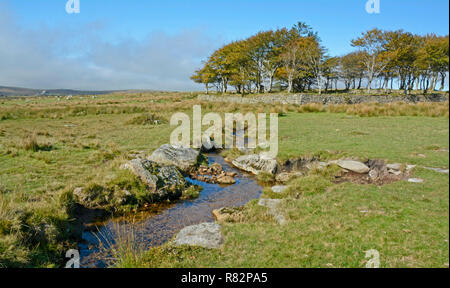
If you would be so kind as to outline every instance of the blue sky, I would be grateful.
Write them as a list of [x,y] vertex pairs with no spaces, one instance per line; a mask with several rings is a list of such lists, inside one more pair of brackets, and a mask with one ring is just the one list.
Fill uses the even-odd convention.
[[[9,48],[0,46],[0,63],[15,65],[13,74],[4,75],[0,70],[0,85],[21,86],[41,88],[65,88],[90,89],[123,89],[127,88],[191,90],[197,87],[189,81],[189,75],[210,52],[227,42],[244,38],[262,30],[290,27],[298,21],[304,21],[313,27],[319,34],[330,55],[341,55],[352,50],[350,40],[367,30],[376,27],[384,29],[403,29],[417,34],[434,33],[444,35],[449,33],[449,2],[445,0],[381,0],[381,14],[368,14],[365,9],[366,0],[258,0],[190,0],[155,1],[133,0],[80,0],[82,13],[68,15],[65,10],[66,0],[0,0],[0,37],[0,43],[9,43]],[[43,64],[56,71],[42,71],[41,75],[33,76],[29,69],[39,69]],[[25,46],[30,50],[12,52]],[[150,66],[146,68],[138,64]]]

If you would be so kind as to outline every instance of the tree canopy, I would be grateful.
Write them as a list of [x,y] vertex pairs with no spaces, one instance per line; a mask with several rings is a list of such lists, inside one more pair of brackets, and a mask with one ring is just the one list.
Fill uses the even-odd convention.
[[260,32],[248,38],[230,43],[215,51],[207,60],[202,68],[195,71],[192,80],[205,86],[207,94],[211,87],[222,93],[226,93],[231,86],[238,93],[271,93],[276,85],[278,90],[285,90],[290,93],[316,89],[319,94],[324,90],[337,89],[339,81],[347,89],[357,89],[366,88],[369,93],[374,88],[392,90],[394,81],[398,84],[398,88],[407,93],[414,89],[421,89],[425,92],[437,89],[443,90],[449,69],[449,36],[439,36],[432,34],[421,36],[400,30],[394,31],[385,31],[378,29],[373,29],[363,33],[358,37],[352,40],[351,44],[356,50],[340,57],[328,57],[326,48],[322,46],[318,33],[305,23],[300,22],[289,29],[285,28]]

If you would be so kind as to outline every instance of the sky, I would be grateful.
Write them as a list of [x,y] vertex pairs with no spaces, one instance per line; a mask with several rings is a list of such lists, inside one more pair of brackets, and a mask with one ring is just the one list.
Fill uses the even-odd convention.
[[339,56],[354,50],[349,42],[363,32],[376,27],[388,30],[402,29],[417,34],[434,33],[440,35],[449,35],[449,2],[445,0],[380,0],[380,14],[369,14],[366,10],[366,0],[167,0],[80,0],[80,13],[67,14],[66,9],[66,0],[0,0],[0,86],[9,86],[44,89],[56,89],[60,88],[89,90],[147,89],[189,91],[202,89],[199,85],[192,82],[189,77],[214,50],[231,41],[245,38],[261,31],[292,26],[299,21],[306,22],[318,33],[330,56]]

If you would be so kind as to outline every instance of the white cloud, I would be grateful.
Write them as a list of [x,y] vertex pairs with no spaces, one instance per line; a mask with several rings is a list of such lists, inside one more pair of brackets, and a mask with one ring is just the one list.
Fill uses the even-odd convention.
[[92,90],[141,89],[168,90],[190,90],[202,89],[188,78],[201,64],[201,60],[207,57],[217,46],[218,41],[213,41],[200,30],[187,30],[171,35],[161,32],[150,33],[144,40],[126,39],[113,43],[102,40],[101,34],[104,28],[98,23],[91,23],[83,27],[62,28],[48,27],[41,27],[31,30],[20,27],[8,13],[0,10],[0,86],[12,86],[48,89],[62,88]]

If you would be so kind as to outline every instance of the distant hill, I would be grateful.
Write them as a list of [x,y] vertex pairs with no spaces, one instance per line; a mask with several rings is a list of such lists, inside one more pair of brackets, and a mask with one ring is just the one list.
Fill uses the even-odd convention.
[[117,91],[84,91],[65,89],[50,89],[48,90],[32,89],[16,87],[10,87],[0,86],[0,97],[9,97],[32,96],[52,96],[85,95],[95,95],[108,94],[114,92],[119,92]]

